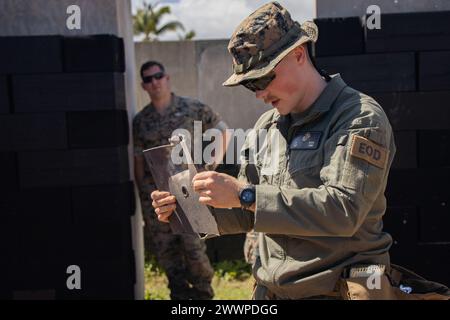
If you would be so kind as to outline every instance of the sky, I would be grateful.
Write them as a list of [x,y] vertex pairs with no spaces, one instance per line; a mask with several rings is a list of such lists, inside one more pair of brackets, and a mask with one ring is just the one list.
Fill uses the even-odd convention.
[[[133,12],[135,14],[136,8],[141,7],[144,1],[154,4],[158,2],[161,5],[170,5],[172,14],[162,21],[162,23],[172,20],[179,20],[185,27],[186,31],[193,30],[196,32],[195,40],[208,39],[229,39],[233,32],[240,22],[259,7],[270,1],[267,0],[162,0],[158,1],[152,0],[132,0]],[[315,18],[315,0],[278,0],[278,2],[286,8],[294,19],[301,22]],[[172,32],[160,37],[160,40],[178,40],[178,35]],[[136,36],[135,40],[141,39]]]

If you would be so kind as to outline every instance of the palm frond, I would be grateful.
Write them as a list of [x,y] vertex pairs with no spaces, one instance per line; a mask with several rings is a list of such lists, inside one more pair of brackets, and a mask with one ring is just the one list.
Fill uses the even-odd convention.
[[175,21],[167,23],[160,28],[156,30],[156,34],[159,35],[168,31],[175,31],[179,29],[183,30],[184,32],[184,27],[181,23],[177,21]]
[[[171,10],[170,6],[160,6],[158,1],[153,4],[144,2],[143,7],[137,9],[136,13],[133,17],[133,31],[135,35],[139,35],[144,34],[146,41],[153,40],[157,40],[157,36],[170,31],[185,30],[185,29],[182,23],[178,21],[172,21],[164,24],[163,26],[159,27],[162,19],[165,15],[171,14]],[[195,35],[195,31],[191,31],[183,36],[187,39],[192,39]]]

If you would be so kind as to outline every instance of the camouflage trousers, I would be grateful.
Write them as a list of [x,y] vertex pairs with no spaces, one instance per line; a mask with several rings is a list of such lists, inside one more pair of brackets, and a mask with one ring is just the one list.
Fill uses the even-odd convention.
[[169,224],[158,221],[150,201],[141,201],[145,224],[144,235],[146,239],[146,250],[155,255],[158,263],[165,270],[168,280],[168,285],[171,292],[170,296],[172,300],[203,299],[213,299],[214,293],[211,284],[214,272],[206,253],[206,245],[204,241],[200,239],[195,235],[186,234],[182,235],[174,235],[171,230]]
[[246,234],[246,237],[244,245],[244,255],[246,262],[252,265],[254,264],[259,253],[258,250],[258,235],[259,233],[252,230]]

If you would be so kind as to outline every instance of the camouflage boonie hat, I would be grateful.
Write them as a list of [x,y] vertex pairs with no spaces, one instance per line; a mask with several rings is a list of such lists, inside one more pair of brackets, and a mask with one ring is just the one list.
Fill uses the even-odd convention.
[[222,84],[225,86],[235,86],[246,80],[256,79],[267,75],[291,50],[300,45],[309,41],[316,42],[318,35],[318,27],[311,21],[306,21],[301,25],[292,19],[288,11],[277,2],[271,2],[259,8],[244,20],[236,29],[231,38],[228,46],[228,50],[233,57],[233,69],[234,73]]

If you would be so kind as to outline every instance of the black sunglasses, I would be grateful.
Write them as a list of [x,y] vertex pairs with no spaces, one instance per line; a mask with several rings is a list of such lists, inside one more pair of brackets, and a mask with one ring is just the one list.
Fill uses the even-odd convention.
[[241,84],[248,89],[254,92],[259,91],[261,91],[267,88],[267,87],[275,77],[276,76],[274,72],[270,72],[269,74],[260,78],[243,81]]
[[157,80],[158,80],[162,79],[165,75],[165,73],[163,72],[159,72],[152,75],[143,77],[143,82],[146,83],[151,83],[153,79],[153,78]]

